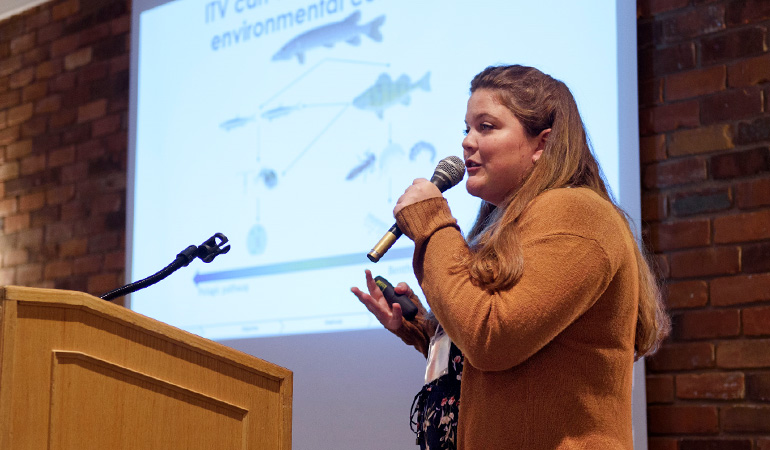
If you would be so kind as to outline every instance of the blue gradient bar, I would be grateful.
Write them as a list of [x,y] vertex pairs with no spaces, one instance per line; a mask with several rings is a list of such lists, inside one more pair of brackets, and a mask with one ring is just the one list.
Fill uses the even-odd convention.
[[[207,282],[248,278],[270,275],[321,269],[361,264],[371,264],[364,252],[360,253],[334,256],[252,267],[209,273],[197,273],[193,280],[195,284]],[[391,249],[380,262],[413,257],[414,247]]]

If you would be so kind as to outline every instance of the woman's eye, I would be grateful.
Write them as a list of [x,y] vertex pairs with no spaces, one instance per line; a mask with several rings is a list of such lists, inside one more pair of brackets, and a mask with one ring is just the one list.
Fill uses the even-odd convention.
[[493,129],[493,126],[490,124],[486,123],[482,123],[480,126],[480,129],[483,130],[489,130]]
[[467,126],[462,132],[464,136],[467,136],[469,132],[469,128]]

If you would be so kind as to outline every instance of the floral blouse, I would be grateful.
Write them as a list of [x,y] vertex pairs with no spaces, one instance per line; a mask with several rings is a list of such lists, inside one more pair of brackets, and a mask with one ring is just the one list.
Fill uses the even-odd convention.
[[411,408],[411,426],[417,437],[416,442],[422,450],[456,449],[457,427],[460,398],[461,377],[463,366],[463,356],[460,350],[452,343],[450,349],[448,373],[423,386],[422,390],[416,395]]

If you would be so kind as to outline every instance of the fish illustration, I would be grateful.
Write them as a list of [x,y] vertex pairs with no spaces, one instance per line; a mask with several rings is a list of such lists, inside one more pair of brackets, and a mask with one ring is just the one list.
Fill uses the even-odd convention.
[[373,40],[378,42],[382,41],[382,35],[379,29],[385,19],[384,15],[379,16],[367,24],[358,25],[362,13],[357,10],[342,21],[321,26],[310,30],[297,36],[284,45],[272,58],[272,61],[287,60],[295,56],[302,65],[305,59],[305,53],[314,48],[323,46],[332,47],[339,42],[347,42],[352,45],[359,45],[361,41],[360,34],[365,34]]
[[435,160],[436,152],[435,147],[431,144],[427,142],[423,141],[419,141],[410,149],[409,158],[412,162],[422,153],[427,153],[429,156],[431,164]]
[[281,106],[268,110],[261,114],[262,118],[272,121],[274,119],[288,115],[291,113],[304,108],[306,106],[302,104],[290,106]]
[[353,105],[362,110],[373,110],[381,120],[383,117],[383,111],[389,107],[398,104],[409,105],[411,99],[410,95],[413,90],[419,88],[425,91],[430,91],[429,78],[431,72],[427,72],[420,80],[413,84],[410,79],[406,74],[402,75],[394,82],[387,73],[382,73],[373,86],[369,88],[353,100]]
[[254,115],[249,117],[237,117],[233,118],[221,123],[220,127],[229,132],[231,130],[235,128],[243,126],[248,123],[254,120]]
[[370,152],[366,152],[364,161],[353,167],[346,177],[347,182],[348,181],[352,180],[362,173],[368,169],[369,171],[372,168],[376,158],[374,154]]

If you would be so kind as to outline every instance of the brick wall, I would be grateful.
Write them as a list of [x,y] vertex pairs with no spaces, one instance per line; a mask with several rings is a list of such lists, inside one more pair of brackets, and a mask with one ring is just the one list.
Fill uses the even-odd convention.
[[657,257],[674,326],[672,336],[657,355],[648,360],[647,391],[650,450],[769,450],[770,444],[770,117],[768,112],[770,88],[770,53],[768,49],[770,1],[638,0],[639,91],[644,233],[647,242]]
[[50,2],[0,22],[0,285],[13,284],[79,290],[98,295],[122,285],[124,276],[126,165],[130,26],[130,0],[66,0]]
[[[648,361],[648,424],[651,450],[770,450],[770,153],[770,104],[769,1],[638,0],[640,132],[645,236],[657,257],[674,321],[674,334],[657,355]],[[51,2],[0,22],[0,283],[81,290],[98,295],[124,283],[125,209],[130,0],[68,0]]]

